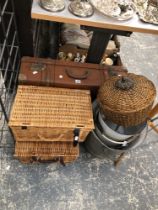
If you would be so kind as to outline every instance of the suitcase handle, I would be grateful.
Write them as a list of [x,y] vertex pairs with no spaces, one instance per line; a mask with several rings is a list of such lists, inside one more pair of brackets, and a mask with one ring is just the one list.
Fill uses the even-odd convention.
[[74,74],[72,70],[68,69],[65,69],[65,71],[68,77],[69,75],[70,78],[77,79],[81,79],[79,80],[86,79],[87,79],[88,75],[89,75],[89,71],[87,70],[86,69],[82,75],[78,75]]

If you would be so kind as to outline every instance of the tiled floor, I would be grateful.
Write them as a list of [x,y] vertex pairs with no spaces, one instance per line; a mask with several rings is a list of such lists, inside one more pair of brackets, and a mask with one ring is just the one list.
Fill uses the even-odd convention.
[[[1,156],[0,165],[0,210],[158,210],[158,135],[152,131],[150,131],[145,142],[139,147],[127,154],[117,169],[114,168],[112,163],[104,159],[98,159],[93,157],[89,154],[83,148],[80,157],[76,162],[65,167],[57,164],[23,165],[13,158],[11,148],[4,150],[0,149]],[[130,38],[120,37],[121,43],[121,55],[123,62],[130,72],[139,73],[145,75],[152,80],[158,87],[158,36],[134,33]],[[10,142],[10,138],[7,133],[4,141]]]

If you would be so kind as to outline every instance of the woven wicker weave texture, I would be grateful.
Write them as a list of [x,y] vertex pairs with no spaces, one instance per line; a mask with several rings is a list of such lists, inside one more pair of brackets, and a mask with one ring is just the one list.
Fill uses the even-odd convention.
[[33,142],[16,142],[16,144],[15,155],[20,156],[52,156],[52,154],[56,156],[63,156],[70,155],[68,156],[78,155],[78,147],[74,147],[72,143],[70,142]]
[[77,158],[77,156],[65,156],[61,157],[63,156],[58,157],[51,155],[53,156],[49,156],[35,157],[31,156],[25,157],[16,157],[23,163],[47,163],[56,162],[60,162],[62,164],[70,163],[76,160]]
[[116,76],[112,77],[106,81],[105,81],[104,85],[100,88],[98,95],[98,100],[103,111],[107,119],[119,125],[128,126],[132,126],[137,125],[143,122],[147,119],[148,113],[151,109],[156,95],[156,89],[153,83],[143,76],[139,75],[131,74],[126,75],[134,81],[134,85],[131,89],[127,90],[123,90],[118,88],[116,88],[115,84],[118,79],[121,79]]
[[73,141],[73,132],[74,128],[81,128],[80,136],[82,141],[84,140],[89,131],[94,128],[93,121],[90,92],[86,90],[77,90],[61,88],[42,87],[28,86],[19,86],[17,92],[15,100],[11,112],[9,124],[17,141]]
[[24,162],[34,162],[36,157],[36,159],[37,161],[54,160],[58,159],[63,158],[63,159],[65,163],[68,162],[74,161],[79,155],[79,147],[74,147],[72,143],[70,142],[27,142],[16,142],[15,153],[15,157]]

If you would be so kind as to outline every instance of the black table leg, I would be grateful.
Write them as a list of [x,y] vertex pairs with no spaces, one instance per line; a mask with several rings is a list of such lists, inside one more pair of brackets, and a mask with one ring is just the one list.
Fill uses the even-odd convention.
[[126,31],[115,30],[109,29],[103,29],[94,27],[86,26],[81,26],[82,29],[86,30],[93,31],[93,35],[88,52],[87,58],[86,61],[88,63],[94,63],[98,64],[100,63],[105,51],[109,41],[113,35],[129,36],[133,33],[132,32]]
[[61,24],[57,22],[50,22],[49,31],[49,57],[55,59],[56,59],[59,52],[60,36],[60,28]]
[[32,0],[13,0],[14,4],[17,27],[18,31],[20,46],[21,55],[24,56],[33,56],[34,52],[33,47],[33,34],[32,27],[31,10]]
[[95,31],[94,30],[93,35],[90,46],[89,48],[87,57],[86,62],[91,63],[100,63],[101,60],[104,54],[106,48],[108,44],[110,37],[111,39],[111,34],[107,32],[106,34],[104,31]]

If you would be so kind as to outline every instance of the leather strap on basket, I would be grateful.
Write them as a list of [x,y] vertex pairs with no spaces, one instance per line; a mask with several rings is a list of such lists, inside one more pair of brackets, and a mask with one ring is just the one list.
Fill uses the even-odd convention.
[[124,90],[128,90],[133,88],[135,83],[131,78],[124,76],[123,76],[114,83],[116,84],[114,84],[117,89]]
[[79,80],[86,79],[87,79],[88,75],[89,75],[89,71],[87,70],[85,70],[83,74],[79,75],[75,74],[74,73],[73,71],[69,69],[65,69],[65,71],[68,77],[75,79],[81,79]]
[[74,147],[77,146],[78,142],[79,144],[79,139],[80,129],[79,128],[75,128],[73,132],[74,133],[74,137],[73,144]]
[[64,158],[62,157],[60,157],[59,160],[60,164],[64,166],[65,166]]
[[52,158],[54,159],[47,160],[43,160],[39,159],[38,162],[41,163],[54,163],[59,161],[59,159],[57,158]]

